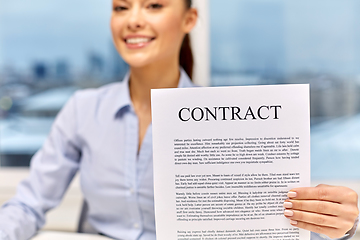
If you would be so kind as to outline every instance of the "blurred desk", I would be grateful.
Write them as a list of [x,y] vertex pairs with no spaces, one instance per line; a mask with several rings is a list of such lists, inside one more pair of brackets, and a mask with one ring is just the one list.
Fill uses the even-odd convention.
[[110,238],[105,237],[97,235],[80,234],[76,233],[55,232],[54,232],[38,232],[40,233],[30,240],[65,240],[63,239],[70,240],[109,240]]

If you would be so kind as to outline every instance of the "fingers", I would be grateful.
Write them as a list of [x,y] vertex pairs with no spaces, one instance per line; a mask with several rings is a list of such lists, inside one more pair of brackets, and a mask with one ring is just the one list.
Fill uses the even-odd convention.
[[346,219],[348,219],[352,221],[358,217],[359,213],[358,209],[356,204],[352,205],[346,204],[342,204],[331,202],[324,201],[308,200],[292,200],[288,199],[284,204],[284,208],[297,210],[302,211],[318,213],[334,216],[340,217]]
[[303,188],[296,188],[289,191],[288,197],[292,199],[301,200],[315,200],[328,201],[338,203],[357,203],[357,196],[356,192],[352,191],[351,189],[344,187],[335,187],[324,185],[320,185],[314,188],[313,187]]
[[344,236],[346,232],[347,232],[354,226],[354,221],[348,219],[340,218],[337,216],[333,216],[315,213],[309,212],[300,211],[291,209],[291,210],[286,209],[284,215],[290,220],[290,224],[294,226],[308,230],[314,232],[324,234],[332,238],[339,238]]
[[352,228],[353,222],[351,223],[347,222],[349,221],[344,221],[338,222],[338,217],[315,213],[310,212],[306,212],[295,210],[285,210],[284,215],[292,220],[296,221],[324,227],[337,228],[344,229],[348,228],[348,230]]
[[299,188],[293,189],[288,193],[289,199],[288,201],[292,203],[292,208],[297,210],[320,213],[324,214],[337,216],[341,219],[355,221],[359,214],[358,203],[358,197],[356,192],[348,188],[344,187],[339,187],[324,185],[320,185],[314,188]]
[[290,224],[295,227],[297,227],[310,231],[326,235],[331,238],[340,238],[344,236],[344,232],[340,229],[322,226],[317,225],[304,222],[297,221],[293,220],[290,220]]
[[291,190],[288,194],[289,199],[286,200],[284,204],[285,210],[284,215],[289,219],[292,225],[301,228],[326,235],[332,238],[337,238],[341,237],[353,227],[355,220],[358,216],[359,212],[358,206],[358,195],[352,190],[345,187],[339,187],[324,185],[320,185],[314,188],[296,188]]
[[300,200],[287,200],[284,204],[284,208],[297,210],[309,212],[320,213],[328,215],[337,216],[338,216],[343,213],[343,208],[341,204],[337,203],[322,201],[310,200],[306,201]]

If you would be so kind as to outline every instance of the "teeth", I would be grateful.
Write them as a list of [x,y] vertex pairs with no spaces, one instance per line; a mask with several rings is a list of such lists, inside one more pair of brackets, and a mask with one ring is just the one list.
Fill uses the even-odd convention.
[[130,39],[126,39],[126,42],[130,44],[136,44],[149,42],[151,39],[149,38],[128,38]]

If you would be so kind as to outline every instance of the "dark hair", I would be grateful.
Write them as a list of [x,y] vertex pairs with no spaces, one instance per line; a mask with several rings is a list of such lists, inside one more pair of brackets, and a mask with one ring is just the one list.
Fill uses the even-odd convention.
[[[190,38],[189,34],[186,34],[183,41],[180,52],[180,64],[185,71],[191,79],[193,74],[193,70],[194,60],[192,51],[191,46]],[[185,0],[186,7],[187,9],[191,8],[192,4],[192,0]]]

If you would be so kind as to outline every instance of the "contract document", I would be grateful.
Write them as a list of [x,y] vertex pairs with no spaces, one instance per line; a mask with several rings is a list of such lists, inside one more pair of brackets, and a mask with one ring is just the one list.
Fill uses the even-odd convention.
[[152,105],[153,153],[154,176],[155,212],[157,240],[212,240],[269,239],[306,240],[310,239],[310,233],[291,226],[288,219],[283,216],[283,204],[289,190],[293,188],[310,186],[310,142],[309,85],[276,85],[271,86],[222,87],[206,88],[160,89],[151,91]]

